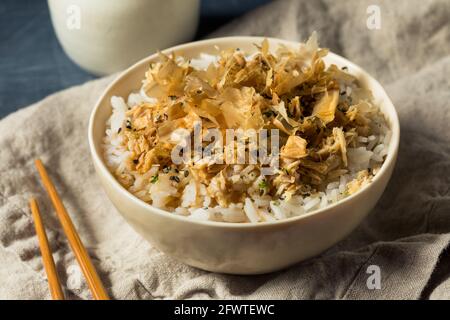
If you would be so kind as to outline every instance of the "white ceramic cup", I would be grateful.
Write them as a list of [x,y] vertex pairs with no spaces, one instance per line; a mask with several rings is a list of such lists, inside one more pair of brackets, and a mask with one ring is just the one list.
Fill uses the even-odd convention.
[[[161,210],[150,205],[137,198],[120,185],[107,168],[103,159],[102,142],[105,135],[106,123],[112,112],[110,100],[113,95],[127,97],[129,93],[139,89],[150,63],[157,60],[157,56],[153,55],[141,61],[122,73],[102,94],[92,112],[88,132],[90,149],[95,168],[108,197],[130,225],[147,240],[163,252],[187,264],[209,271],[236,274],[259,274],[278,270],[319,254],[345,237],[360,223],[375,205],[382,194],[390,178],[396,161],[400,138],[400,129],[398,117],[394,106],[381,85],[364,70],[346,59],[330,52],[324,59],[327,65],[332,63],[340,67],[348,67],[349,71],[358,78],[362,86],[369,88],[373,93],[376,103],[386,117],[392,131],[392,135],[387,156],[380,170],[369,185],[336,203],[300,216],[274,222],[246,223],[235,223],[204,221],[196,221]],[[165,50],[165,52],[175,52],[188,58],[198,58],[200,53],[217,54],[217,49],[240,48],[245,52],[250,54],[256,51],[254,44],[262,42],[264,38],[256,37],[228,37],[194,42]],[[269,39],[271,49],[281,44],[290,47],[297,47],[299,43],[277,39]]]
[[137,61],[160,49],[191,40],[195,34],[197,28],[199,15],[199,0],[79,0],[48,0],[52,22],[58,39],[67,55],[82,68],[97,75],[104,75],[125,69]]

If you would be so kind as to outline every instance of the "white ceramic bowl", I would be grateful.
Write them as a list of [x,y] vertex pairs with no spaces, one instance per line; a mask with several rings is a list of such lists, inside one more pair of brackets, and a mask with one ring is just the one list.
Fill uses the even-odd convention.
[[[387,157],[382,167],[370,185],[337,203],[301,216],[275,222],[249,223],[236,224],[223,222],[195,221],[157,209],[135,197],[119,184],[107,168],[103,159],[101,143],[105,133],[105,124],[111,114],[110,99],[113,95],[126,97],[131,91],[138,89],[150,62],[156,59],[155,54],[139,62],[121,74],[102,94],[92,112],[89,125],[89,142],[94,165],[107,195],[128,223],[139,233],[159,250],[189,265],[210,271],[234,274],[260,274],[278,270],[319,254],[345,237],[356,227],[375,205],[383,192],[390,178],[396,161],[400,135],[399,122],[394,106],[381,85],[361,68],[337,55],[330,53],[324,60],[328,63],[333,63],[340,67],[347,66],[352,74],[357,76],[362,85],[371,89],[377,103],[385,115],[392,130],[392,136]],[[255,51],[254,43],[259,43],[264,39],[259,37],[228,37],[189,43],[168,49],[165,52],[174,51],[192,59],[203,53],[217,54],[217,48],[238,47],[250,54]],[[272,48],[279,44],[298,47],[298,43],[276,39],[269,39]]]

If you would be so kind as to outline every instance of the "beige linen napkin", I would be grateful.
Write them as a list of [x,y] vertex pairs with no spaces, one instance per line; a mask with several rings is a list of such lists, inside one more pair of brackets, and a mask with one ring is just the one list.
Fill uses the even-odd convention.
[[[66,291],[73,298],[89,298],[90,294],[34,169],[33,160],[39,156],[46,164],[110,294],[115,298],[130,299],[249,298],[262,299],[297,299],[312,298],[335,299],[386,299],[450,298],[450,278],[448,246],[450,238],[450,131],[450,79],[450,2],[443,0],[426,1],[308,1],[276,1],[236,21],[213,35],[264,35],[304,41],[313,30],[318,31],[321,44],[359,64],[382,81],[397,108],[401,123],[401,142],[398,163],[391,181],[377,206],[359,227],[346,239],[323,254],[283,271],[261,276],[230,276],[205,272],[179,263],[159,252],[137,235],[124,221],[105,196],[94,173],[87,145],[87,123],[90,112],[97,98],[113,77],[104,78],[57,93],[0,121],[0,298],[42,299],[50,297],[27,202],[31,195],[38,196],[60,274]],[[367,27],[367,20],[374,7],[367,11],[372,2],[376,2],[381,14],[381,28],[372,30]],[[381,270],[380,289],[371,289],[367,285],[372,264]]]

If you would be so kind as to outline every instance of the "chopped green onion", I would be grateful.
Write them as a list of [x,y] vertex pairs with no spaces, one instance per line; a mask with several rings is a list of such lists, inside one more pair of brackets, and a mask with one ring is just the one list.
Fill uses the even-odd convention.
[[267,181],[265,180],[261,180],[258,185],[259,189],[266,189],[268,186]]

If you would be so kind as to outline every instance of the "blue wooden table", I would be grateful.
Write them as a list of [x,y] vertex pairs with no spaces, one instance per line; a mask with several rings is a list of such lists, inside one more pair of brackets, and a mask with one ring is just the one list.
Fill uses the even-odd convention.
[[[46,0],[0,0],[0,119],[14,111],[37,101],[52,93],[63,89],[95,78],[95,76],[82,70],[65,55],[55,36],[50,19]],[[223,24],[257,6],[270,1],[271,0],[202,0],[202,5],[200,23],[196,38],[199,39]]]

